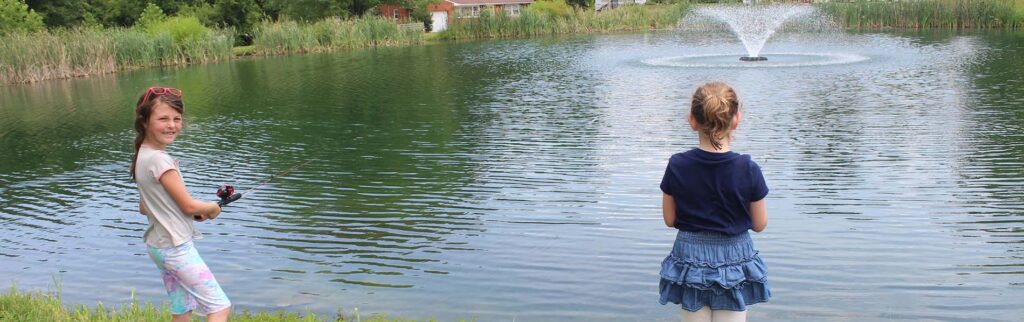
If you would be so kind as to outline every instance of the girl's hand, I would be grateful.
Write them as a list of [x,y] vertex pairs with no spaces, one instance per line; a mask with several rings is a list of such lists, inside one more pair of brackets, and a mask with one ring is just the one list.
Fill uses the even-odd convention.
[[214,202],[212,201],[207,203],[210,205],[211,212],[205,214],[208,220],[209,219],[214,219],[218,217],[221,212],[221,206],[216,203],[218,202]]
[[193,216],[193,219],[197,221],[203,221],[216,218],[220,211],[220,207],[215,201],[204,201],[193,199],[188,193],[181,177],[174,168],[163,173],[160,178],[160,182],[170,196],[177,204],[183,213]]
[[221,211],[220,206],[215,202],[206,202],[204,204],[205,208],[210,209],[206,212],[201,213],[193,216],[194,220],[198,222],[202,222],[208,220],[214,219],[218,216]]

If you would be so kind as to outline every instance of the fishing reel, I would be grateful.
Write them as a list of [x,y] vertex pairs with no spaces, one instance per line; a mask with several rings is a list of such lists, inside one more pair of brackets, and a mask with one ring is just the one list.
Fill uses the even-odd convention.
[[228,204],[241,198],[241,193],[235,193],[233,186],[229,185],[222,185],[217,189],[216,195],[221,199],[216,203],[222,207]]

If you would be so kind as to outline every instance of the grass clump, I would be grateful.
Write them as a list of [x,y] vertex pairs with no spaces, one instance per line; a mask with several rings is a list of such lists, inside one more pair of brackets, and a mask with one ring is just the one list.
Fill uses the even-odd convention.
[[689,9],[689,4],[685,2],[672,4],[632,5],[599,12],[589,9],[579,9],[556,4],[546,4],[550,1],[540,1],[526,8],[519,16],[513,17],[503,11],[493,12],[489,10],[481,11],[479,18],[457,18],[452,20],[448,29],[440,33],[439,39],[518,38],[545,35],[579,33],[612,32],[675,28],[684,12]]
[[854,29],[879,29],[883,28],[914,29],[930,28],[943,29],[968,29],[977,28],[986,29],[1001,28],[1016,29],[1024,27],[1024,0],[934,0],[912,1],[873,1],[860,0],[849,2],[834,2],[817,4],[821,9],[837,18],[844,27]]
[[257,26],[253,40],[255,53],[264,55],[331,51],[388,46],[398,46],[422,43],[423,33],[418,30],[403,28],[391,20],[375,16],[367,16],[360,18],[352,19],[328,18],[309,24],[302,24],[293,21],[275,22],[264,22]]
[[84,27],[31,32],[14,32],[0,36],[0,83],[27,83],[50,79],[58,79],[116,72],[120,70],[156,66],[223,61],[231,58],[234,33],[230,30],[209,30],[199,24],[197,30],[194,18],[171,18],[150,28],[116,28],[104,29]]
[[[107,307],[102,304],[91,307],[83,305],[64,306],[59,295],[36,292],[21,292],[13,285],[6,293],[0,294],[0,321],[41,321],[64,322],[148,322],[165,322],[170,320],[172,316],[167,306],[156,307],[150,303],[142,304],[138,303],[133,294],[131,303],[118,307]],[[269,312],[265,311],[233,313],[229,320],[236,322],[305,322],[338,321],[395,322],[412,320],[389,318],[385,315],[377,314],[365,317],[358,316],[358,309],[355,315],[347,317],[340,312],[334,320],[308,311],[301,314],[290,312]],[[199,315],[193,314],[192,321],[203,321]]]

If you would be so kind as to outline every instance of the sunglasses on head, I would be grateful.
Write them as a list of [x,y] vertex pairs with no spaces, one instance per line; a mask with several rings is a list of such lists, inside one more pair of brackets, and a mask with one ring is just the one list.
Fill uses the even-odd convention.
[[180,89],[168,87],[149,87],[144,95],[142,102],[142,105],[154,97],[158,96],[167,95],[171,95],[179,98],[182,96],[182,92]]

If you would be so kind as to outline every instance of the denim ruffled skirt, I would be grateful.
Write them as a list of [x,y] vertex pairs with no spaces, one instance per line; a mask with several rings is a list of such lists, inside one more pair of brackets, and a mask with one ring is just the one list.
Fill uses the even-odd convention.
[[697,232],[679,231],[671,253],[662,263],[660,286],[660,303],[664,305],[670,302],[682,305],[683,309],[694,312],[706,306],[713,310],[722,310],[745,311],[747,305],[769,301],[771,294],[767,281],[767,272],[765,264],[759,255],[748,232],[730,236],[715,232]]

